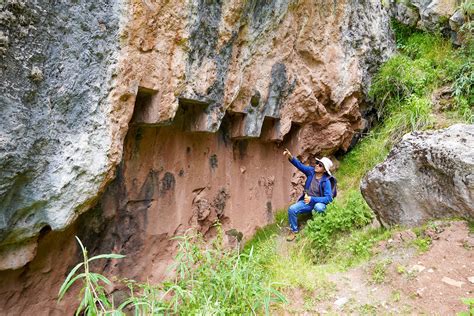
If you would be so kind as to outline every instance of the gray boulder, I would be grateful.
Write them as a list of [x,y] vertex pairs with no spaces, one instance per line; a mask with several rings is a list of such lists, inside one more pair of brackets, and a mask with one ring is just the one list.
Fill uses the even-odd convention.
[[411,26],[416,26],[420,18],[419,11],[418,13],[418,8],[413,5],[408,4],[410,3],[401,2],[397,2],[396,1],[395,6],[394,14],[397,20],[398,20],[404,24]]
[[405,135],[401,142],[394,147],[385,161],[379,164],[365,176],[361,183],[361,191],[369,206],[373,209],[382,225],[394,225],[398,224],[411,226],[421,224],[432,218],[459,217],[474,219],[474,125],[457,124],[446,129],[429,132],[415,132]]

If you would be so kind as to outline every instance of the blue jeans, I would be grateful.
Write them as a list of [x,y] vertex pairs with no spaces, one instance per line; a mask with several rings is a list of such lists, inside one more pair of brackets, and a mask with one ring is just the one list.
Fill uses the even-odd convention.
[[294,232],[298,232],[298,225],[297,218],[298,214],[311,213],[313,209],[317,212],[320,213],[325,211],[326,207],[327,206],[323,203],[315,203],[314,208],[309,205],[310,204],[305,204],[303,200],[301,200],[290,206],[288,210],[288,216],[291,230]]

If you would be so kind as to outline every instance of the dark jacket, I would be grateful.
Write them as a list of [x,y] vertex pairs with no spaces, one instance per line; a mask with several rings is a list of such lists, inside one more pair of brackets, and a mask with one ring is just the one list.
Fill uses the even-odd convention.
[[[324,174],[320,180],[319,187],[321,194],[322,192],[322,197],[318,197],[310,196],[310,205],[313,206],[317,203],[322,203],[327,204],[331,203],[333,199],[332,196],[332,192],[331,185],[328,174],[324,172]],[[305,190],[309,190],[312,181],[315,174],[315,170],[313,167],[307,166],[301,163],[297,158],[293,157],[290,161],[293,165],[306,175],[307,178],[304,186]],[[297,200],[304,200],[304,194]]]

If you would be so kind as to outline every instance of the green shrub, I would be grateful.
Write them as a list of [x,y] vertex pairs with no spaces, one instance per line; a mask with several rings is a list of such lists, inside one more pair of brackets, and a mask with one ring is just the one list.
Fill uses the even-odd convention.
[[328,262],[337,264],[343,268],[349,268],[372,257],[374,248],[379,241],[390,238],[392,231],[391,229],[379,228],[368,228],[370,229],[356,230],[351,230],[351,232],[346,234],[335,242],[333,250],[328,261]]
[[311,242],[311,251],[316,261],[324,262],[327,258],[334,246],[337,235],[349,231],[353,229],[363,227],[372,221],[373,214],[358,190],[353,190],[348,193],[348,197],[344,204],[334,203],[328,205],[325,216],[315,215],[312,220],[308,221],[304,234]]
[[474,298],[463,298],[460,300],[464,303],[463,304],[467,305],[468,311],[463,311],[456,314],[459,316],[470,316],[474,315]]
[[404,134],[412,131],[425,129],[431,126],[433,122],[431,101],[424,97],[419,97],[415,95],[411,95],[406,101],[399,104],[392,104],[388,107],[391,114],[386,121],[382,130],[387,138],[388,144],[390,147],[401,139]]
[[378,284],[385,282],[387,267],[393,262],[389,259],[386,259],[375,263],[372,268],[372,273],[371,278],[373,283]]
[[395,36],[396,44],[398,49],[402,49],[404,48],[406,44],[408,39],[412,36],[416,34],[420,34],[423,32],[413,27],[404,24],[393,18],[391,21],[391,27],[394,32]]
[[468,60],[456,73],[453,85],[453,95],[457,98],[466,98],[466,99],[470,105],[474,105],[474,63],[472,60]]

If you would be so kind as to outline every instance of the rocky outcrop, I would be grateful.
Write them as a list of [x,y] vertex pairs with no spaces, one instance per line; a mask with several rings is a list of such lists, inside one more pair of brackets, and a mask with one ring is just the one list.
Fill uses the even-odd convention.
[[[220,166],[229,166],[227,177],[235,175],[244,166],[234,167],[235,159],[244,151],[248,139],[258,139],[273,146],[296,139],[291,148],[305,160],[314,154],[329,155],[339,150],[347,150],[355,134],[365,127],[361,112],[364,107],[364,96],[372,73],[393,51],[393,42],[389,30],[387,13],[378,0],[361,2],[296,1],[131,1],[125,4],[118,0],[105,0],[91,4],[81,3],[9,0],[2,4],[2,26],[0,39],[2,59],[2,91],[0,161],[0,243],[1,269],[19,267],[34,257],[37,237],[52,231],[64,230],[82,213],[96,204],[112,179],[123,155],[125,137],[129,131],[137,143],[146,135],[146,143],[153,148],[166,144],[159,131],[167,125],[179,134],[167,133],[167,140],[189,133],[212,133],[216,142],[219,135],[226,135],[227,149],[211,150],[197,145],[190,150],[215,157],[210,160]],[[184,193],[179,176],[182,162],[176,161],[174,165],[158,165],[150,159],[173,161],[166,150],[157,150],[146,157],[142,154],[131,159],[138,174],[137,185],[159,190],[143,196],[157,201],[148,208],[157,213],[166,205],[184,226],[189,224],[182,207],[196,210],[198,220],[208,213],[219,215],[222,199],[230,206],[235,194],[226,181],[215,183],[207,193],[187,194],[160,203],[168,195],[160,193],[160,186]],[[129,202],[142,197],[137,186],[115,197],[115,204],[139,205]],[[274,199],[269,209],[267,197],[247,206],[265,212],[285,205],[284,199]],[[191,191],[209,187],[208,169],[193,175],[203,183],[194,182]],[[249,218],[240,218],[249,231],[259,223]],[[135,176],[122,169],[125,178],[116,181],[131,184]],[[254,165],[272,163],[272,159],[261,154]],[[278,192],[286,194],[288,189],[279,183]],[[131,144],[125,157],[137,152]],[[238,211],[227,206],[226,215]],[[178,156],[191,162],[192,156]],[[273,174],[265,174],[267,184]],[[183,145],[190,141],[176,142]]]
[[368,204],[375,212],[380,222],[386,225],[418,225],[434,218],[459,217],[474,219],[474,146],[474,125],[457,124],[443,130],[420,133],[416,132],[405,135],[402,141],[394,147],[385,161],[377,166],[365,176],[361,184],[362,193]]
[[0,3],[0,70],[0,160],[0,269],[12,269],[20,267],[33,258],[36,252],[36,240],[41,231],[62,230],[93,204],[111,168],[111,162],[108,153],[111,147],[110,129],[112,124],[108,115],[110,104],[107,100],[112,73],[117,60],[119,19],[122,14],[122,6],[119,0],[102,0],[91,3],[84,2],[7,0]]
[[440,32],[447,36],[450,36],[454,43],[459,44],[462,38],[459,33],[462,25],[470,19],[468,15],[472,15],[472,9],[468,9],[469,3],[467,2],[461,6],[461,1],[451,0],[406,0],[402,1],[396,0],[390,0],[387,4],[391,11],[392,16],[404,24],[419,28],[426,31],[435,32]]

